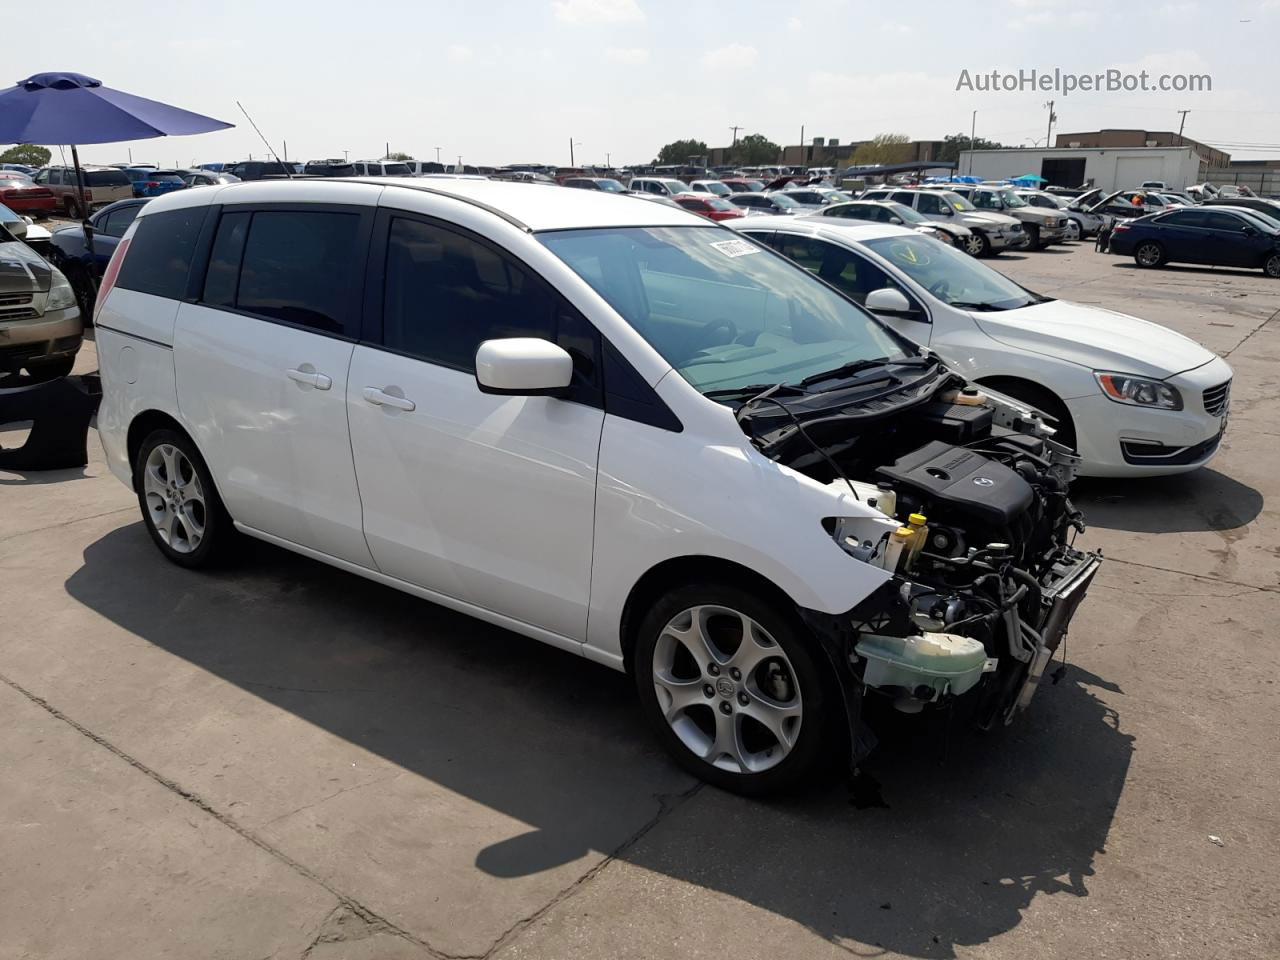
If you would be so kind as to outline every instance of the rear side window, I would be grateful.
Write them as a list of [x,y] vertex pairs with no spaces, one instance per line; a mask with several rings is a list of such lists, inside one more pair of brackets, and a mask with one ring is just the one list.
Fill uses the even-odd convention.
[[100,229],[103,234],[114,237],[122,237],[137,216],[140,211],[141,207],[137,206],[132,206],[110,212],[104,219]]
[[177,300],[185,296],[192,257],[207,208],[199,206],[140,217],[126,258],[120,269],[116,285],[122,288]]
[[223,214],[216,233],[202,299],[207,305],[231,308],[329,334],[355,335],[355,298],[361,279],[361,261],[357,256],[360,218],[358,214],[326,211],[241,211]]
[[468,372],[474,372],[476,351],[484,340],[514,337],[536,337],[556,342],[574,357],[573,400],[599,402],[598,337],[593,327],[524,266],[477,240],[433,224],[397,217],[390,221],[386,258],[382,342],[386,347],[418,358]]
[[[132,181],[127,173],[121,170],[106,170],[102,171],[89,171],[84,173],[85,183],[87,187],[103,187],[130,186]],[[74,183],[74,175],[69,179]]]

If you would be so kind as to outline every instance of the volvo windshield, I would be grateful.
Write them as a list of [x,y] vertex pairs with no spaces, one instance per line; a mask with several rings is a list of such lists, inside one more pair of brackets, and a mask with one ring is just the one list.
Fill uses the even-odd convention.
[[696,227],[631,227],[557,231],[539,235],[540,241],[584,279],[693,386],[704,393],[742,389],[761,384],[798,384],[810,377],[864,361],[901,360],[914,354],[909,345],[883,327],[879,321],[804,270],[752,242],[721,229]]
[[1010,310],[1044,302],[1048,299],[1036,295],[957,249],[927,237],[918,234],[866,240],[862,243],[901,271],[939,300],[961,309],[984,311]]

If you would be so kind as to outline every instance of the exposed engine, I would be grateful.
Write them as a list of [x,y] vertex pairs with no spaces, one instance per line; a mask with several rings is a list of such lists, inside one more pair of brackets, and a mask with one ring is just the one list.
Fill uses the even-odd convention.
[[1070,543],[1085,524],[1067,495],[1078,457],[1054,440],[1051,419],[1008,398],[971,389],[940,366],[911,383],[908,376],[889,377],[888,389],[773,396],[748,400],[738,409],[738,421],[762,452],[876,508],[877,517],[830,518],[828,531],[851,556],[892,573],[891,579],[846,615],[814,626],[839,649],[839,665],[848,667],[857,701],[865,690],[889,697],[900,711],[913,712],[971,691],[981,698],[980,723],[1007,722],[1029,702],[1100,562],[1100,557],[1074,549]]

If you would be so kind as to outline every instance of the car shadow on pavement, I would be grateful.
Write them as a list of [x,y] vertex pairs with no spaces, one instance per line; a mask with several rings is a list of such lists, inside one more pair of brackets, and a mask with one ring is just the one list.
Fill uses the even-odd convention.
[[1072,498],[1091,527],[1139,533],[1224,531],[1245,527],[1259,516],[1265,505],[1261,492],[1211,468],[1202,468],[1191,473],[1138,479],[1080,478],[1072,488]]
[[[140,523],[115,530],[86,547],[83,566],[65,582],[71,597],[138,636],[285,711],[499,814],[530,824],[529,833],[474,850],[476,869],[503,879],[529,876],[596,851],[787,917],[858,954],[863,943],[922,958],[950,958],[956,946],[981,943],[1014,928],[1037,893],[1087,896],[1094,856],[1103,851],[1134,748],[1109,701],[1123,692],[1079,668],[1069,667],[1061,684],[1045,684],[1025,717],[989,733],[949,733],[939,717],[903,718],[885,730],[864,782],[878,785],[851,798],[841,780],[780,801],[751,801],[705,787],[681,804],[695,784],[670,763],[643,727],[628,678],[588,661],[264,544],[249,542],[234,568],[202,575],[171,566],[158,555]],[[644,831],[662,809],[671,811],[652,830]]]

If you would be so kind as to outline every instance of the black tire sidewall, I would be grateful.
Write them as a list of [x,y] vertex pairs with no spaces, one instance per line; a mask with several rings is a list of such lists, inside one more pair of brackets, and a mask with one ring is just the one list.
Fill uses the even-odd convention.
[[[733,584],[708,582],[676,588],[660,599],[641,621],[631,666],[638,697],[645,718],[676,762],[690,774],[728,791],[748,795],[762,795],[783,791],[812,777],[832,745],[834,706],[839,703],[839,693],[828,672],[821,669],[826,660],[795,614],[779,609],[776,604]],[[792,666],[799,687],[804,711],[798,740],[786,758],[765,772],[743,774],[722,770],[692,754],[663,718],[652,679],[653,657],[660,631],[680,611],[699,605],[721,605],[741,612],[760,623],[784,650]]]
[[[1135,261],[1139,267],[1146,268],[1152,268],[1160,266],[1164,258],[1163,250],[1160,245],[1152,241],[1148,241],[1141,244],[1135,249],[1134,254]],[[1157,251],[1157,257],[1151,264],[1143,263],[1141,257],[1142,250],[1149,246],[1153,246]]]
[[[1263,270],[1266,275],[1270,277],[1280,279],[1280,254],[1273,254],[1265,259],[1263,263]],[[1268,268],[1274,267],[1273,270]]]
[[[133,468],[134,485],[144,525],[153,541],[167,559],[181,567],[198,568],[215,563],[220,557],[233,532],[229,518],[221,501],[206,463],[193,443],[186,435],[171,429],[160,429],[149,434],[141,443]],[[171,444],[183,453],[195,469],[205,495],[205,533],[200,545],[190,553],[179,553],[165,543],[152,523],[147,505],[142,477],[142,470],[151,452],[161,444]]]

